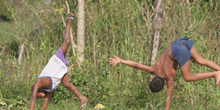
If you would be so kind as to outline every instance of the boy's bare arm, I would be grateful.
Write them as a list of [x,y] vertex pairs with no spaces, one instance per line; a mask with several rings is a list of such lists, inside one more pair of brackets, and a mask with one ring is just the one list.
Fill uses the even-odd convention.
[[167,86],[167,90],[166,97],[167,95],[166,102],[166,110],[169,110],[170,108],[171,103],[171,99],[173,87],[173,80],[170,80],[166,81]]
[[148,72],[149,73],[153,73],[153,68],[142,64],[136,63],[138,62],[124,60],[116,56],[113,56],[113,58],[109,58],[109,64],[113,64],[111,65],[114,66],[119,63],[120,63],[124,64],[133,68],[137,68]]
[[45,98],[44,97],[44,102],[42,108],[42,110],[46,110],[49,100],[50,96],[51,96],[51,92],[47,92]]
[[35,103],[37,95],[38,90],[38,86],[35,84],[33,87],[33,89],[30,103],[30,110],[33,110],[34,108]]

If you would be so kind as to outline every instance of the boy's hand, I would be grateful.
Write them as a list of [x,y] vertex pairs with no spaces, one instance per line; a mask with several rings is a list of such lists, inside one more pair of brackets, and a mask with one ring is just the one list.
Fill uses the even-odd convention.
[[109,58],[109,61],[108,61],[111,66],[111,63],[113,67],[114,66],[119,63],[121,63],[122,59],[116,56],[113,56],[113,58]]
[[[73,19],[75,15],[71,13],[70,12],[67,16],[67,18],[73,17]],[[65,23],[66,22],[67,23],[72,21],[72,19],[66,19]]]

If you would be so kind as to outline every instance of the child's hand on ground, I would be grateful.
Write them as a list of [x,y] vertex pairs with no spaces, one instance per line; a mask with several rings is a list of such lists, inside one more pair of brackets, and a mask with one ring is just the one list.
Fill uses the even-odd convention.
[[113,58],[109,58],[109,61],[108,61],[111,66],[111,63],[113,67],[114,66],[122,61],[122,59],[116,56],[113,56]]

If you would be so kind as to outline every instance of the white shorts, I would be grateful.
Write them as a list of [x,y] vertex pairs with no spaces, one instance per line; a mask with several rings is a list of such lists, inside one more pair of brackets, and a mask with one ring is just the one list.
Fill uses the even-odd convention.
[[50,59],[48,63],[39,76],[38,79],[41,78],[46,77],[50,77],[52,82],[52,87],[50,90],[46,90],[44,89],[42,90],[49,91],[56,90],[57,87],[61,81],[63,77],[67,72],[67,66],[55,55],[53,55]]

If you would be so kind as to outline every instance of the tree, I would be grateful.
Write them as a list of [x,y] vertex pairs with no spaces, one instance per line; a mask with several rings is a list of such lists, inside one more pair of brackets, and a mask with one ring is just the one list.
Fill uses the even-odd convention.
[[84,60],[84,56],[85,40],[85,36],[84,38],[85,32],[85,28],[84,13],[84,0],[78,0],[78,8],[79,6],[78,10],[79,8],[78,12],[79,10],[78,14],[78,18],[77,33],[77,53],[79,62],[82,63]]
[[161,20],[163,16],[163,10],[161,9],[160,8],[162,4],[162,0],[157,0],[156,2],[156,6],[154,12],[155,10],[154,14],[154,18],[153,33],[152,45],[151,60],[151,65],[152,65],[156,62],[155,58],[156,59],[158,51],[159,42],[161,27]]

